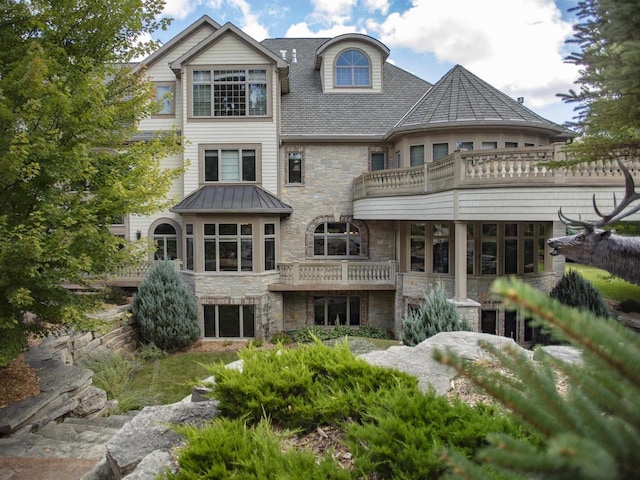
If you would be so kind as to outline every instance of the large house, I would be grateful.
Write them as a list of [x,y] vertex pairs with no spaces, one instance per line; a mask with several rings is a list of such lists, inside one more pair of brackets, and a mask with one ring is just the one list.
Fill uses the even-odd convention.
[[565,226],[557,220],[559,206],[568,215],[589,214],[593,192],[610,192],[625,182],[604,165],[591,168],[552,169],[547,162],[563,159],[562,147],[574,134],[538,115],[458,65],[433,85],[386,61],[390,50],[378,40],[363,34],[347,34],[332,38],[278,38],[258,42],[230,23],[221,25],[205,15],[135,67],[153,81],[164,110],[139,124],[141,140],[161,130],[178,128],[186,139],[183,154],[165,160],[167,168],[187,164],[185,173],[173,186],[174,207],[151,217],[127,217],[119,228],[130,239],[145,237],[157,243],[155,259],[174,259],[198,303],[203,339],[255,338],[308,325],[371,325],[400,333],[404,316],[439,281],[476,330],[512,337],[523,344],[535,340],[535,331],[521,312],[507,312],[488,292],[496,276],[513,275],[548,292],[564,269],[564,258],[546,255],[545,240],[565,233]]

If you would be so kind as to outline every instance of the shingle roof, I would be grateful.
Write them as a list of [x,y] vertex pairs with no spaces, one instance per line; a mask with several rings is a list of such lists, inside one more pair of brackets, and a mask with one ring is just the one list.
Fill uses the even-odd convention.
[[293,211],[291,207],[256,185],[207,185],[200,188],[185,198],[170,210],[176,213],[239,213],[274,214],[285,216],[290,215]]
[[320,81],[320,74],[315,68],[316,51],[330,38],[281,38],[263,40],[262,45],[277,53],[286,49],[290,56],[292,49],[296,49],[297,62],[289,65],[290,93],[281,96],[281,124],[283,137],[321,137],[325,136],[350,137],[384,137],[403,116],[424,94],[430,88],[431,84],[389,63],[385,63],[383,69],[383,93],[360,94],[323,94]]
[[396,130],[462,125],[466,122],[503,125],[516,125],[520,127],[535,127],[555,130],[559,133],[567,133],[566,129],[534,113],[523,105],[479,78],[461,66],[457,64],[440,80],[433,87],[418,104],[416,104],[398,124]]

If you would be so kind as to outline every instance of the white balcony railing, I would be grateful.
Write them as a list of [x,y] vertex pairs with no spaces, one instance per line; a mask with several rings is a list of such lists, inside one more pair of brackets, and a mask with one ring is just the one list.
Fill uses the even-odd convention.
[[[354,180],[354,200],[370,197],[422,194],[457,188],[473,188],[494,187],[503,185],[516,186],[524,184],[544,186],[562,184],[577,185],[602,184],[608,180],[612,185],[624,184],[623,175],[614,159],[608,159],[579,163],[568,166],[558,166],[557,162],[565,162],[567,158],[560,144],[550,146],[472,151],[460,150],[438,161],[416,167],[386,170],[365,173]],[[640,170],[640,159],[625,159],[632,175],[637,175]]]
[[290,285],[363,285],[395,285],[397,265],[395,261],[379,262],[346,261],[330,262],[295,262],[279,264],[280,276],[279,284]]

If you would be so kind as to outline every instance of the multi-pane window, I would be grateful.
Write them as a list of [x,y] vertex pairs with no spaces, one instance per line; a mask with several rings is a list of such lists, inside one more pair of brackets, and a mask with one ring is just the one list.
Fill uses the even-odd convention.
[[532,273],[536,271],[535,265],[536,259],[535,226],[536,225],[532,223],[523,224],[524,236],[523,244],[524,273]]
[[481,145],[481,149],[485,150],[490,149],[497,149],[497,142],[495,141],[483,141]]
[[253,270],[253,247],[252,224],[218,223],[204,223],[204,271],[210,271],[233,272]]
[[185,226],[185,269],[192,271],[194,270],[194,235],[193,224],[187,223]]
[[498,241],[498,225],[493,223],[491,224],[482,224],[481,231],[482,235],[481,242],[481,274],[496,275],[498,271]]
[[203,174],[205,182],[255,182],[257,178],[257,156],[256,149],[251,148],[243,149],[205,148],[203,151]]
[[450,248],[449,233],[449,224],[437,223],[432,224],[432,253],[433,265],[432,269],[433,273],[449,273],[449,252]]
[[371,171],[384,170],[385,168],[385,154],[382,152],[372,152],[370,156],[371,164]]
[[164,223],[157,226],[154,230],[153,235],[153,239],[156,245],[156,250],[154,256],[154,260],[174,260],[178,258],[177,251],[177,233],[175,228],[171,225],[167,223]]
[[264,258],[265,262],[264,267],[265,271],[274,270],[276,269],[276,240],[275,223],[268,223],[264,225]]
[[267,69],[246,69],[211,69],[193,70],[192,75],[192,116],[197,117],[262,117],[267,116],[268,106],[267,97]]
[[518,274],[518,260],[519,256],[518,241],[518,224],[514,223],[508,223],[504,225],[504,247],[503,251],[504,259],[504,274]]
[[218,305],[204,304],[204,338],[251,338],[255,336],[255,305]]
[[449,147],[448,143],[436,143],[432,145],[432,155],[433,161],[439,160],[445,157],[449,154]]
[[410,148],[410,166],[418,166],[424,164],[424,145],[411,145]]
[[355,326],[360,325],[360,297],[356,296],[319,296],[314,298],[314,324],[321,326],[335,326],[340,325]]
[[303,184],[303,156],[302,152],[288,152],[287,183],[292,184]]
[[348,50],[339,55],[336,62],[336,86],[368,86],[371,84],[370,77],[370,63],[368,57],[358,50]]
[[314,232],[314,256],[333,257],[357,257],[361,255],[361,236],[359,228],[355,225],[349,222],[326,222],[317,226]]
[[470,223],[471,224],[467,224],[467,275],[474,275],[475,253],[475,229],[474,224]]

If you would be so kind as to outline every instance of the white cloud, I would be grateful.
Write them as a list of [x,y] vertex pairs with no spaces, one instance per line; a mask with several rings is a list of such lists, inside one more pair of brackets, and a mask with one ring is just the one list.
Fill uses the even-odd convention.
[[364,0],[365,7],[371,12],[379,11],[383,15],[387,14],[390,7],[388,0]]
[[291,25],[287,31],[284,37],[299,38],[310,38],[315,37],[330,38],[347,33],[351,33],[355,32],[360,33],[366,33],[365,31],[354,26],[341,24],[335,24],[323,29],[316,30],[312,30],[307,22],[301,22],[296,24]]
[[166,0],[165,7],[163,11],[163,15],[179,20],[181,20],[185,18],[197,8],[202,2],[198,0]]
[[339,17],[350,16],[351,12],[356,5],[357,0],[311,0],[315,13],[326,16],[329,18],[334,18]]
[[401,13],[393,12],[380,23],[370,19],[367,23],[367,28],[376,33],[381,41],[392,49],[402,47],[410,49],[418,53],[433,53],[439,61],[460,64],[499,89],[512,96],[525,96],[528,105],[539,107],[556,101],[555,94],[569,89],[577,75],[576,67],[562,63],[564,40],[572,35],[571,24],[561,19],[561,13],[552,0],[486,0],[482,2],[475,0],[414,0],[411,8]]

